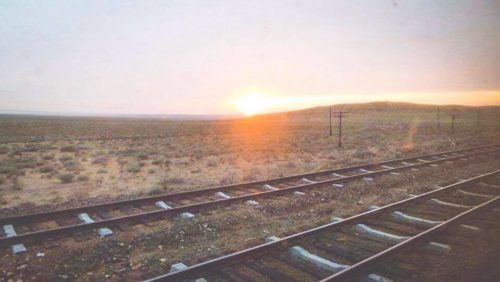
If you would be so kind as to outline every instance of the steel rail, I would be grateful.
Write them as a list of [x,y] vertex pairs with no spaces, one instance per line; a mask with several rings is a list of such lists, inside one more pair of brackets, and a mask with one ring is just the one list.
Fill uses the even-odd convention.
[[331,281],[349,281],[353,278],[362,274],[372,266],[396,253],[408,248],[418,243],[426,240],[437,233],[450,226],[457,223],[465,217],[472,215],[500,201],[500,195],[490,200],[468,210],[457,215],[452,218],[410,238],[387,249],[376,254],[353,265],[330,276],[320,281],[322,282]]
[[[322,181],[306,184],[302,184],[271,191],[267,191],[255,193],[234,197],[227,199],[223,199],[181,206],[168,209],[152,211],[106,219],[89,223],[85,223],[60,227],[46,230],[42,230],[18,235],[16,236],[0,238],[0,247],[9,244],[13,244],[23,242],[27,240],[33,240],[92,228],[97,228],[122,222],[138,220],[142,220],[148,218],[154,218],[155,216],[177,214],[188,211],[193,211],[208,207],[239,202],[263,196],[276,195],[303,189],[310,189],[337,182],[344,182],[370,176],[375,176],[388,173],[431,164],[476,155],[475,153],[469,155],[465,155],[450,157],[442,159],[412,164],[399,167],[369,172]],[[486,153],[490,151],[485,151],[480,153]],[[496,149],[491,151],[498,151]]]
[[[177,214],[188,211],[193,211],[208,207],[239,202],[252,199],[258,197],[281,194],[302,189],[310,189],[337,182],[344,182],[370,176],[374,176],[422,166],[451,160],[464,157],[473,156],[477,154],[470,154],[450,157],[442,159],[407,165],[399,167],[369,172],[322,181],[307,184],[303,184],[284,188],[277,190],[260,192],[224,199],[204,202],[176,207],[168,209],[152,211],[106,219],[89,223],[85,223],[60,227],[56,228],[31,232],[10,237],[6,237],[0,238],[0,246],[19,243],[29,240],[34,240],[87,229],[96,228],[113,225],[122,222],[142,220],[148,218],[153,218],[156,216]],[[486,153],[491,151],[485,151],[479,153]],[[499,149],[494,149],[493,152]]]
[[[243,188],[266,184],[274,184],[278,182],[288,181],[297,178],[301,178],[324,174],[339,173],[368,167],[385,165],[387,164],[426,158],[436,156],[484,149],[493,147],[498,148],[497,144],[492,145],[488,145],[441,152],[437,153],[422,155],[379,162],[327,170],[302,174],[298,174],[284,177],[250,182],[221,186],[198,189],[184,192],[158,195],[118,201],[114,201],[92,205],[88,205],[72,208],[36,213],[22,215],[12,217],[0,218],[0,224],[19,223],[31,220],[35,218],[54,216],[61,214],[71,213],[75,213],[87,210],[101,208],[152,201],[163,200],[170,198],[182,197],[222,190],[242,189]],[[459,156],[463,158],[468,156]],[[484,153],[483,151],[476,154]]]
[[281,248],[286,248],[300,240],[306,237],[315,235],[324,232],[340,228],[366,218],[370,218],[379,214],[396,210],[410,203],[421,201],[433,197],[437,194],[461,187],[462,186],[477,182],[500,172],[500,170],[496,170],[491,172],[484,174],[465,180],[410,198],[399,201],[379,208],[375,210],[368,211],[352,216],[341,221],[331,223],[317,227],[295,234],[282,238],[278,240],[253,247],[227,255],[198,264],[179,271],[162,275],[146,280],[147,282],[158,281],[181,281],[185,279],[196,279],[204,272],[211,272],[215,271],[217,267],[227,266],[241,261],[250,257],[256,257],[260,254]]

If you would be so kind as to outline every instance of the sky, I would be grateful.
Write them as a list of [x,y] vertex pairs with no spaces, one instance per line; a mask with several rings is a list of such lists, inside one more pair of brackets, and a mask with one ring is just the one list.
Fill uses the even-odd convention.
[[436,1],[353,0],[339,1],[241,1],[237,0],[203,1],[174,0],[164,1],[16,1],[4,0],[0,2],[0,111],[29,111],[110,114],[232,114],[248,110],[248,103],[257,112],[284,110],[327,104],[389,100],[436,104],[500,105],[500,1],[468,1],[464,0]]

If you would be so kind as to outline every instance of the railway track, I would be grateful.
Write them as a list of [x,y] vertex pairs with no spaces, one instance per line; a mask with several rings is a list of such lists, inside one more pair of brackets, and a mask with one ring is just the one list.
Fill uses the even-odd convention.
[[451,228],[459,229],[464,234],[462,239],[468,242],[493,225],[498,229],[500,212],[500,170],[491,172],[394,203],[383,207],[372,207],[371,210],[345,219],[333,218],[331,223],[280,239],[274,236],[267,238],[267,243],[189,267],[181,264],[172,265],[170,273],[153,278],[146,281],[339,281],[390,281],[408,278],[412,271],[418,271],[410,257],[400,256],[399,264],[388,267],[381,267],[379,263],[409,248],[419,245],[429,260],[438,261],[457,246],[435,236]]
[[497,144],[479,147],[443,152],[375,163],[297,175],[273,179],[219,187],[214,187],[172,194],[159,195],[59,210],[24,215],[0,219],[0,224],[3,228],[4,234],[0,239],[0,247],[11,246],[15,253],[27,250],[23,244],[50,239],[60,236],[95,229],[102,236],[110,235],[114,226],[125,223],[141,223],[169,215],[179,215],[186,218],[193,217],[193,213],[200,209],[239,202],[244,202],[250,205],[258,205],[257,198],[285,194],[306,195],[308,190],[329,185],[333,188],[340,188],[346,183],[353,180],[362,179],[373,181],[376,176],[387,174],[396,174],[404,170],[416,170],[423,166],[436,166],[440,163],[458,160],[465,161],[469,158],[482,154],[496,154],[498,150]]

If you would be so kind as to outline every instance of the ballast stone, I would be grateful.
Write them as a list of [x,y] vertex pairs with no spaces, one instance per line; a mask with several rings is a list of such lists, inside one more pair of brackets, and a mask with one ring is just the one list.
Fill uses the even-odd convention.
[[303,192],[299,191],[295,191],[292,193],[296,196],[302,196],[307,195]]

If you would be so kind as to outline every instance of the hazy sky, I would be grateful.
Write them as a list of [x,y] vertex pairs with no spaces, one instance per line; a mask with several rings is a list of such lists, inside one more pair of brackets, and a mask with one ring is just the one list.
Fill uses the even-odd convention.
[[376,100],[396,100],[429,103],[500,104],[500,1],[422,1],[352,1],[236,1],[18,1],[2,0],[0,4],[0,110],[103,113],[230,113],[236,111],[232,101],[239,96],[257,92],[266,95],[275,95],[274,99],[295,107],[338,102],[358,102]]

